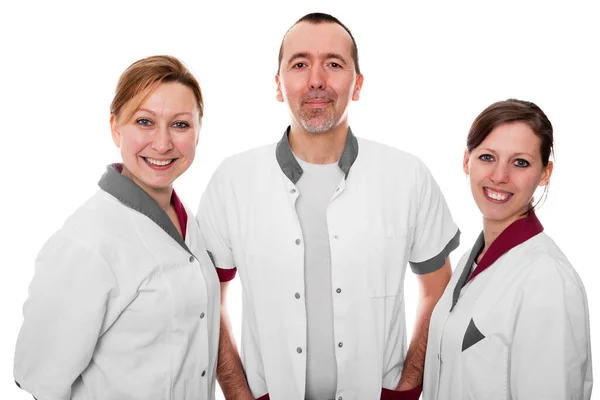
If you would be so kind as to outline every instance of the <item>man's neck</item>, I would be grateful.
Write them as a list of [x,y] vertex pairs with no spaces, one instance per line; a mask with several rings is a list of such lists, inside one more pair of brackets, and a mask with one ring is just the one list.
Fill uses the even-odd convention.
[[299,127],[292,126],[290,130],[289,139],[290,146],[294,154],[302,160],[312,164],[331,164],[339,161],[344,150],[348,131],[348,123],[337,126],[323,133],[310,133]]

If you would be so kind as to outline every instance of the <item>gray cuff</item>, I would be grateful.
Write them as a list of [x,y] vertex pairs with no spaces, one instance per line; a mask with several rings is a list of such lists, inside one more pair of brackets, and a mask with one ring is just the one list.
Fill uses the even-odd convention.
[[425,261],[416,263],[417,262],[409,262],[412,270],[416,274],[421,275],[433,272],[441,268],[445,263],[450,253],[458,247],[460,243],[460,230],[458,229],[455,235],[448,243],[442,251],[437,255]]

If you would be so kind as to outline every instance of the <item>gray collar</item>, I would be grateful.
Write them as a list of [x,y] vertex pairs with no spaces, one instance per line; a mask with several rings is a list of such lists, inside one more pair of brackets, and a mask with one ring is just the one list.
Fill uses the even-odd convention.
[[[296,184],[302,175],[303,171],[296,159],[291,149],[288,136],[291,128],[288,126],[281,139],[278,143],[276,149],[276,157],[281,169],[288,178],[295,184]],[[358,155],[358,141],[349,127],[343,152],[338,163],[339,168],[344,172],[346,180],[350,170]]]
[[471,274],[471,267],[484,246],[485,245],[483,231],[482,231],[478,237],[473,247],[472,248],[462,273],[458,280],[453,292],[453,298],[451,307],[449,311],[452,311],[458,301],[462,289],[467,282],[469,277]]
[[122,203],[148,217],[160,227],[189,253],[193,255],[185,243],[183,239],[164,210],[147,193],[131,180],[120,173],[115,164],[107,165],[107,169],[101,178],[98,183],[101,189],[114,197]]

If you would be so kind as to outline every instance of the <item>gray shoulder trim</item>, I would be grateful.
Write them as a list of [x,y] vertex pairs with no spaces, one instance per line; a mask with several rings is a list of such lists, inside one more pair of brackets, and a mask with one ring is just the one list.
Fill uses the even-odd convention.
[[411,270],[416,274],[422,275],[433,272],[441,268],[445,263],[450,253],[458,247],[460,243],[460,230],[458,229],[455,235],[448,243],[442,251],[437,255],[433,257],[428,260],[421,262],[410,262]]
[[474,319],[471,319],[464,336],[462,344],[462,351],[466,350],[477,343],[486,338],[479,330],[474,323]]

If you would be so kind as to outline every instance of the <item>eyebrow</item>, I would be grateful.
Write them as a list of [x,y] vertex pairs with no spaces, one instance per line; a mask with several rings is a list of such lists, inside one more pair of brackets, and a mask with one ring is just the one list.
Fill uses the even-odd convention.
[[[175,114],[174,113],[173,117],[177,117],[183,115],[187,115],[192,116],[194,115],[190,112],[180,112]],[[141,111],[147,112],[155,116],[156,114],[156,113],[149,109],[144,108],[140,108],[139,107],[138,112]]]
[[156,113],[151,110],[144,108],[139,108],[137,111],[137,112],[142,111],[149,113],[153,115],[156,115]]
[[[522,155],[526,155],[532,158],[532,159],[536,158],[534,156],[526,152],[519,152],[521,153],[516,153],[511,155],[511,157],[514,157]],[[491,149],[487,148],[482,148],[481,151],[485,151],[493,153],[497,153],[497,152]]]
[[347,62],[345,58],[339,54],[337,53],[326,53],[326,59],[331,59],[333,58],[338,59],[344,63],[347,64]]
[[[292,63],[295,60],[299,58],[310,58],[310,57],[309,53],[305,52],[297,52],[299,53],[295,53],[289,58],[288,63],[288,65]],[[325,59],[337,59],[341,61],[342,63],[347,64],[347,62],[345,58],[339,54],[337,53],[330,52],[325,54]]]

